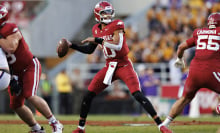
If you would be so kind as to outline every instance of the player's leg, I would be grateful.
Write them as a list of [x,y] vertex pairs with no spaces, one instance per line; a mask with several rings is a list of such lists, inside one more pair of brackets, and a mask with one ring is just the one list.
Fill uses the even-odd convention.
[[10,98],[10,108],[15,111],[18,116],[31,128],[31,132],[36,131],[41,131],[43,133],[44,131],[43,129],[37,122],[34,118],[32,111],[26,106],[24,104],[25,97],[24,99],[22,92],[21,93],[19,96],[16,96],[14,93],[13,96],[10,89],[8,89],[9,94]]
[[181,113],[186,105],[191,102],[192,98],[183,96],[177,100],[173,105],[170,111],[169,116],[167,116],[167,117],[164,121],[162,125],[165,125],[167,128],[171,122]]
[[71,133],[79,133],[83,132],[84,133],[85,131],[85,127],[86,119],[90,109],[91,105],[92,102],[95,96],[102,91],[108,86],[104,84],[103,83],[104,78],[107,68],[105,67],[99,71],[95,76],[91,82],[88,88],[88,92],[85,95],[83,99],[81,104],[80,117],[78,128]]
[[[170,111],[169,116],[167,116],[167,117],[162,124],[162,125],[169,126],[169,125],[174,119],[175,118],[179,115],[187,104],[191,102],[191,101],[194,97],[196,93],[199,90],[201,83],[202,85],[201,80],[198,79],[199,76],[198,73],[191,72],[188,76],[188,78],[186,80],[184,87],[183,95],[174,103]],[[193,75],[198,75],[196,76]],[[198,81],[196,82],[193,81]]]
[[37,91],[40,78],[41,70],[41,66],[37,58],[33,58],[33,64],[30,65],[27,70],[23,75],[23,80],[22,78],[23,86],[23,90],[24,88],[23,95],[24,97],[48,120],[49,123],[52,128],[53,132],[60,133],[62,133],[63,127],[63,125],[59,123],[59,122],[52,113],[48,105],[45,100],[38,96],[36,94]]
[[[130,64],[124,67],[119,67],[115,73],[116,77],[118,77],[125,82],[125,83],[134,97],[141,105],[150,115],[154,120],[155,122],[158,126],[159,129],[162,122],[161,120],[150,101],[141,93],[140,88],[139,80],[136,73],[133,68],[132,64],[130,62]],[[163,133],[170,133],[172,132],[168,129],[164,129],[167,130]]]

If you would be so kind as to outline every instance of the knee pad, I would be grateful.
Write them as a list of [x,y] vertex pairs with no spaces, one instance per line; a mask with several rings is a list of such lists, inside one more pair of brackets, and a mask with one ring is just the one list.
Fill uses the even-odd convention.
[[5,90],[8,86],[10,82],[11,77],[10,74],[4,71],[0,71],[0,91]]

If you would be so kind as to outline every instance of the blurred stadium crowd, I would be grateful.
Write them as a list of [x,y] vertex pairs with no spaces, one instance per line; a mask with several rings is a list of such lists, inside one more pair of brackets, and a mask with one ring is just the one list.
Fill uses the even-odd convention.
[[9,13],[9,21],[13,21],[14,22],[21,28],[27,28],[32,20],[33,20],[40,11],[41,10],[39,10],[41,6],[39,5],[44,4],[45,4],[45,1],[34,0],[30,1],[16,0],[4,0],[6,1],[1,1],[0,4],[5,6],[8,9]]

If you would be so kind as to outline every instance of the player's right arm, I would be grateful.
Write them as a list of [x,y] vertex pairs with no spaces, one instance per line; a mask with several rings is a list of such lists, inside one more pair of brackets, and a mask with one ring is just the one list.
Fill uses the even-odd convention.
[[181,59],[183,56],[185,50],[189,48],[187,42],[185,41],[181,43],[178,47],[177,53],[177,57]]
[[19,42],[22,38],[22,36],[20,32],[18,31],[15,32],[9,35],[5,38],[1,38],[0,41],[0,47],[5,51],[9,53],[14,53],[16,50],[19,44]]
[[98,45],[94,43],[82,44],[83,45],[79,44],[71,43],[70,41],[66,40],[70,48],[77,50],[80,52],[87,54],[92,54],[95,50],[97,46]]
[[184,58],[183,60],[184,51],[189,48],[193,46],[194,44],[194,38],[193,37],[189,39],[188,40],[183,42],[178,46],[177,53],[177,58],[174,65],[179,68],[184,68],[185,67]]
[[183,58],[184,52],[185,50],[194,46],[195,46],[195,42],[196,34],[197,30],[196,29],[193,33],[193,37],[190,38],[183,42],[178,46],[177,53],[177,58],[174,65],[179,68],[184,68],[185,66],[184,60]]

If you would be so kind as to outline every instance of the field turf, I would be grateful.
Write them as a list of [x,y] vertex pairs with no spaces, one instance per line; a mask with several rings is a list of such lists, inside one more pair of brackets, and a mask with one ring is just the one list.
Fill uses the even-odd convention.
[[[124,115],[89,115],[87,120],[86,133],[159,133],[158,129],[154,123],[151,118],[150,118],[145,115],[138,116]],[[172,129],[174,133],[217,133],[217,131],[220,127],[220,123],[219,116],[203,116],[199,118],[191,118],[180,116],[182,117],[177,117],[177,119],[170,125],[170,129]],[[16,115],[0,115],[0,133],[28,133],[29,127],[22,122]],[[63,133],[71,133],[73,129],[77,127],[79,115],[70,115],[68,116],[56,116],[64,125],[64,129]],[[36,117],[40,124],[45,128],[47,133],[51,133],[51,129],[47,123],[47,121],[42,117]]]

